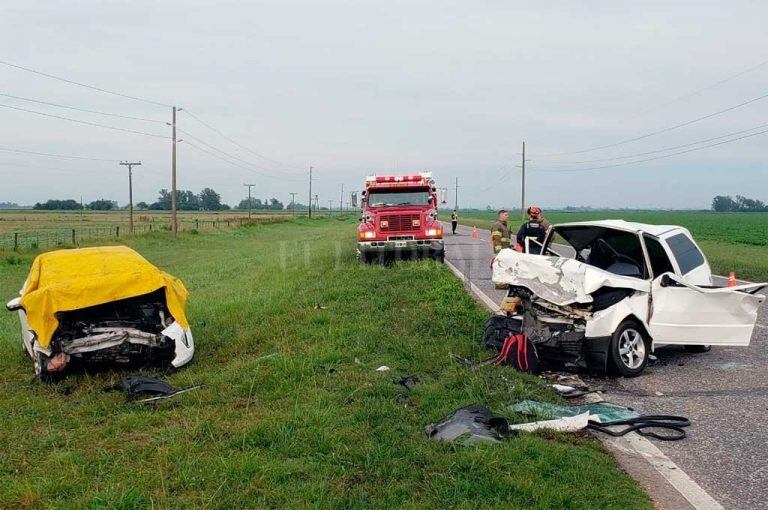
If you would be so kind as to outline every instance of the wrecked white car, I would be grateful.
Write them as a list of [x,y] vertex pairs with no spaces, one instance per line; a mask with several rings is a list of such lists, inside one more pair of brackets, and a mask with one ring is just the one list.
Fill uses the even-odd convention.
[[5,306],[10,311],[19,311],[22,345],[34,362],[35,372],[42,381],[58,379],[72,364],[119,363],[166,361],[177,367],[187,364],[194,355],[194,342],[185,314],[188,293],[182,282],[154,266],[136,252],[123,246],[51,251],[40,255],[35,259],[19,296]]
[[507,305],[516,308],[510,314],[520,329],[535,344],[539,354],[587,368],[613,372],[626,376],[636,376],[642,372],[653,349],[662,345],[675,344],[705,351],[711,345],[745,346],[749,344],[757,318],[757,310],[766,297],[757,292],[767,284],[748,284],[726,287],[714,287],[709,264],[688,231],[682,227],[641,224],[615,220],[561,224],[551,227],[543,243],[542,255],[528,255],[504,248],[493,261],[493,281],[497,286],[508,289]]

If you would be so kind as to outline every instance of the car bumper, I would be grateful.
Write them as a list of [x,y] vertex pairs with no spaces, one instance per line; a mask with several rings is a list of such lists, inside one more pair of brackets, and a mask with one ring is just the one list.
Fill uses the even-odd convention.
[[413,240],[397,240],[358,242],[358,252],[363,253],[402,252],[407,251],[429,251],[433,253],[440,253],[444,251],[444,244],[442,239],[415,239]]

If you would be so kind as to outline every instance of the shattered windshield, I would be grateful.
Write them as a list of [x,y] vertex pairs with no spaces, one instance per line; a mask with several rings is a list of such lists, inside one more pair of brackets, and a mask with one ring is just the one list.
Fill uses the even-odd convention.
[[396,189],[390,190],[378,190],[370,192],[368,198],[369,207],[409,206],[422,206],[429,205],[429,192],[426,188],[422,190],[400,190]]

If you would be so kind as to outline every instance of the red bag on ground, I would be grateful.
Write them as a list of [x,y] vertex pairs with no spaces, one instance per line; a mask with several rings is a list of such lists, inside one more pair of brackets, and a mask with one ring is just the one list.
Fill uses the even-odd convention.
[[506,365],[511,366],[517,370],[523,372],[535,374],[539,373],[539,359],[535,347],[524,334],[510,334],[505,340],[500,353],[493,363],[495,365]]

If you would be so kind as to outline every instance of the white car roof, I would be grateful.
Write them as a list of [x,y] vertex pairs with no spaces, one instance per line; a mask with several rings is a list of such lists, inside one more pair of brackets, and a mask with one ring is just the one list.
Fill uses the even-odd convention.
[[660,236],[673,230],[686,230],[682,227],[673,225],[657,225],[633,222],[629,222],[618,219],[608,219],[606,220],[560,223],[554,225],[554,228],[572,226],[590,226],[601,227],[632,232],[645,232],[655,236]]

